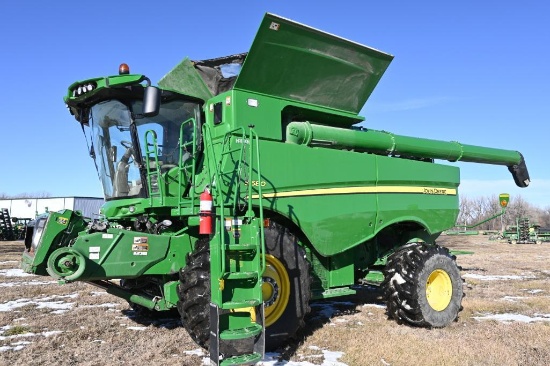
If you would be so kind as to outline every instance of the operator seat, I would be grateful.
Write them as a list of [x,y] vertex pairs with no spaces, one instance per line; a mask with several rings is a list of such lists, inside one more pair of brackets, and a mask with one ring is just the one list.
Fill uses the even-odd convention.
[[114,181],[113,184],[114,188],[113,197],[124,197],[128,196],[130,189],[128,182],[129,161],[131,156],[133,155],[133,147],[128,147],[125,152],[121,159],[118,163],[116,168]]

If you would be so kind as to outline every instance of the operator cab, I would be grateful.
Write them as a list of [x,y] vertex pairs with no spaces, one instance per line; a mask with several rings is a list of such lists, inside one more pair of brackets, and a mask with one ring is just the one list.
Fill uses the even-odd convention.
[[[130,74],[127,64],[122,64],[119,70],[119,76],[92,79],[75,83],[69,89],[69,93],[65,99],[71,113],[82,124],[91,156],[94,160],[103,189],[106,201],[123,198],[146,198],[159,189],[160,177],[169,171],[180,166],[184,168],[194,160],[189,158],[193,151],[193,142],[200,145],[200,136],[194,137],[195,131],[200,131],[203,100],[176,92],[159,89],[150,85],[149,79],[142,75]],[[142,85],[142,81],[147,81],[147,86]]]
[[[174,99],[163,101],[160,105],[159,112],[156,116],[148,117],[140,116],[143,106],[143,101],[140,97],[136,99],[110,99],[99,102],[90,108],[89,121],[91,146],[90,147],[103,188],[106,200],[119,198],[138,197],[143,198],[148,196],[143,183],[145,179],[147,159],[150,169],[156,169],[158,164],[161,174],[179,165],[180,157],[180,130],[182,130],[183,144],[189,143],[193,138],[193,124],[188,121],[200,119],[200,106],[197,102],[183,99]],[[189,153],[184,153],[181,158],[184,162],[189,157]],[[156,151],[152,150],[154,146],[152,136],[156,142]],[[151,137],[146,140],[146,134]]]

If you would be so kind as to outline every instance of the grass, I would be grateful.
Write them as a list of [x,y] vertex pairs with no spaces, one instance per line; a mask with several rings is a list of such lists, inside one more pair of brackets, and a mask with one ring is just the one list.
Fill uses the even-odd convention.
[[[475,316],[516,314],[550,320],[550,243],[539,245],[513,245],[489,241],[487,235],[442,237],[439,243],[452,249],[474,251],[473,255],[458,255],[457,261],[463,268],[462,275],[473,274],[477,277],[465,277],[466,296],[463,301],[464,308],[458,321],[443,329],[423,329],[400,325],[387,319],[378,290],[369,287],[352,296],[316,303],[307,322],[308,326],[300,340],[283,351],[281,357],[297,362],[306,362],[321,365],[326,356],[323,350],[344,352],[338,361],[350,366],[382,365],[550,365],[550,321],[519,322],[515,321],[475,320]],[[192,353],[199,348],[175,321],[136,318],[125,301],[104,293],[96,287],[83,283],[59,285],[47,277],[0,277],[1,305],[28,299],[32,302],[9,311],[0,312],[0,365],[40,365],[55,364],[62,360],[65,365],[130,365],[137,364],[160,365],[202,365],[204,357]],[[0,242],[0,270],[17,268],[17,263],[4,263],[8,261],[19,261],[22,247],[21,242]],[[319,316],[322,306],[332,309],[332,316],[328,319]],[[519,275],[515,280],[489,277]],[[16,349],[19,342],[25,342],[23,349]],[[58,309],[66,304],[71,304],[69,309]],[[37,280],[44,284],[33,285]]]
[[31,328],[26,326],[15,326],[6,330],[3,334],[3,336],[9,337],[28,333],[31,333]]

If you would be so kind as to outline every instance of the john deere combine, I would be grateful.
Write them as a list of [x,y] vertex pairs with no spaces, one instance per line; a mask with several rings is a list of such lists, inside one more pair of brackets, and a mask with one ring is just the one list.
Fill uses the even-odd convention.
[[353,286],[380,274],[389,316],[399,322],[424,327],[443,327],[457,319],[463,295],[462,282],[454,256],[434,242],[441,232],[454,226],[458,213],[459,168],[437,163],[433,159],[506,165],[518,186],[527,187],[530,178],[520,152],[396,135],[392,133],[354,127],[363,120],[358,114],[388,66],[393,56],[267,13],[248,53],[201,61],[183,60],[154,87],[145,75],[131,73],[123,63],[118,75],[78,81],[70,86],[64,102],[82,127],[105,194],[101,220],[89,220],[70,210],[55,212],[38,222],[22,259],[23,268],[30,273],[53,276],[61,281],[86,281],[128,301],[134,308],[162,311],[178,308],[183,325],[197,343],[209,349],[212,363],[225,365],[253,363],[260,359],[265,349],[276,349],[295,336],[304,323],[310,300],[354,294]]

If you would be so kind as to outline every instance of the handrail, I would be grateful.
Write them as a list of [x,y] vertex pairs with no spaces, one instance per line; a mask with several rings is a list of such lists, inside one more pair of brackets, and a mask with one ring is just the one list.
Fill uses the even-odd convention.
[[[158,149],[157,138],[156,134],[154,130],[148,130],[145,134],[145,153],[146,159],[147,181],[149,191],[150,205],[153,206],[153,197],[152,176],[156,174],[157,180],[157,192],[153,195],[160,196],[161,201],[159,205],[164,205],[164,186],[165,185],[161,184],[162,177],[160,173],[160,168],[158,158]],[[154,159],[155,165],[155,172],[151,172],[150,163],[150,158],[151,154]],[[152,137],[152,143],[148,142],[151,135]],[[150,147],[153,147],[153,150],[150,150]]]
[[[251,148],[250,149],[249,177],[251,177],[253,172],[253,154],[254,150],[253,141],[256,145],[256,157],[258,181],[257,191],[259,199],[258,202],[258,208],[260,223],[260,255],[262,259],[260,273],[264,272],[266,267],[265,250],[265,240],[263,227],[264,223],[262,191],[260,163],[259,137],[254,130],[252,124],[249,128],[250,137],[249,138]],[[252,185],[249,181],[248,188],[248,210],[247,215],[253,214],[252,207]]]
[[[260,168],[259,139],[253,128],[255,126],[249,126],[249,130],[248,137],[244,127],[239,127],[227,132],[224,136],[219,158],[215,155],[213,144],[205,145],[208,150],[208,159],[214,159],[212,164],[212,161],[207,161],[206,166],[209,179],[209,184],[215,194],[217,202],[217,206],[220,210],[220,240],[221,247],[220,258],[225,258],[226,240],[223,228],[225,224],[225,201],[223,194],[221,172],[224,156],[233,152],[238,152],[238,158],[236,170],[238,175],[237,184],[240,184],[240,176],[242,172],[244,158],[248,155],[248,183],[248,193],[245,198],[247,201],[247,209],[245,216],[250,219],[255,216],[253,209],[252,196],[252,186],[251,178],[254,173],[254,160],[256,160],[256,170],[259,177],[261,177]],[[231,149],[231,138],[235,136],[237,137],[242,136],[242,142],[240,147],[235,149]],[[232,192],[233,198],[233,212],[237,210],[237,205],[240,200],[239,194],[240,190],[236,189]],[[263,230],[260,230],[260,237],[261,243],[260,254],[265,253],[265,243]],[[203,127],[205,135],[209,136],[209,141],[212,141],[210,126],[205,124]],[[259,203],[260,225],[263,225],[263,204],[260,199]],[[220,273],[224,273],[226,265],[225,260],[221,260],[221,264]],[[265,270],[265,256],[262,257],[261,273]],[[250,149],[247,155],[245,152],[245,148],[248,144]],[[261,197],[261,183],[258,186],[258,193]],[[214,171],[211,171],[211,164],[214,166]],[[260,182],[261,178],[257,181]]]
[[[190,118],[181,124],[179,138],[180,144],[179,148],[178,169],[178,211],[181,215],[181,208],[184,203],[182,200],[184,192],[184,185],[190,184],[190,195],[191,203],[190,207],[195,207],[195,203],[196,195],[193,189],[194,187],[194,180],[196,172],[197,143],[197,120],[194,118]],[[191,174],[186,174],[189,165],[184,166],[184,160],[183,162],[184,152],[189,154],[188,148],[190,144],[192,144],[191,155],[189,159],[191,159]],[[184,135],[185,127],[191,123],[193,128],[192,140],[184,143]],[[184,179],[184,174],[185,176],[185,182]]]

